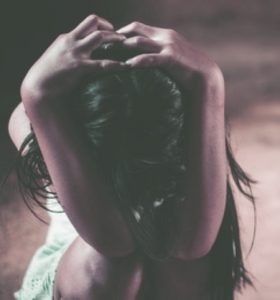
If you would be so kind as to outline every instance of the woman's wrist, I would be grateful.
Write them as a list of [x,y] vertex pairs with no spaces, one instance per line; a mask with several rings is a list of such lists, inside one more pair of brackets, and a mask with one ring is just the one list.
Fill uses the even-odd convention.
[[43,118],[44,119],[49,118],[49,116],[56,114],[60,111],[60,107],[62,106],[62,101],[42,91],[36,90],[32,90],[32,92],[28,91],[21,91],[21,94],[22,102],[24,106],[26,112],[32,124],[37,123],[37,121]]
[[54,95],[53,91],[30,84],[23,82],[20,92],[22,101],[24,104],[29,106],[38,105],[49,103],[56,102],[58,97]]
[[214,106],[220,106],[224,107],[225,99],[225,86],[223,74],[221,70],[217,65],[213,63],[210,67],[205,68],[194,73],[192,83],[191,89],[193,90],[193,94],[196,95],[196,100],[201,100]]

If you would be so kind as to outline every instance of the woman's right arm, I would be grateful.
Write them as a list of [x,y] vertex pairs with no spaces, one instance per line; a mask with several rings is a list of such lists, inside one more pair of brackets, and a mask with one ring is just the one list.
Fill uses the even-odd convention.
[[174,235],[169,245],[170,255],[183,260],[191,260],[199,258],[209,253],[216,240],[224,215],[226,200],[226,190],[227,168],[225,140],[224,105],[224,82],[222,73],[218,66],[205,54],[194,47],[182,36],[173,30],[154,27],[145,24],[134,22],[117,31],[129,37],[123,43],[125,47],[141,50],[146,53],[134,57],[127,62],[132,68],[139,67],[159,67],[166,71],[179,83],[182,90],[186,92],[186,128],[185,137],[186,145],[185,150],[188,166],[188,170],[185,180],[186,198],[182,201],[176,203],[175,210],[176,215]]
[[111,193],[102,181],[97,171],[96,162],[92,156],[89,146],[84,138],[77,129],[67,102],[68,96],[85,75],[89,73],[99,75],[104,72],[123,69],[121,63],[114,61],[98,61],[90,59],[91,52],[104,42],[114,42],[122,40],[123,36],[112,31],[112,25],[106,21],[95,16],[90,16],[72,31],[59,37],[33,66],[24,79],[21,90],[22,101],[35,133],[41,151],[51,177],[60,202],[69,218],[82,238],[99,252],[106,256],[113,257],[127,256],[134,251],[134,242],[130,231],[121,213],[116,204],[113,193]]

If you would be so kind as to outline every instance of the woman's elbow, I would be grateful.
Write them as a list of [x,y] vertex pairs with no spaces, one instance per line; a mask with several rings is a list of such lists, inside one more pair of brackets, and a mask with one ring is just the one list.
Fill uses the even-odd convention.
[[126,257],[130,255],[135,252],[136,248],[134,241],[130,233],[126,233],[124,234],[108,232],[106,234],[105,230],[100,234],[95,234],[94,237],[90,236],[90,237],[83,236],[83,239],[90,245],[94,248],[101,254],[106,257],[111,258],[117,258]]
[[214,244],[215,243],[207,243],[209,244],[202,245],[195,247],[191,247],[186,249],[182,248],[178,249],[173,249],[171,253],[172,256],[178,259],[186,261],[190,261],[199,259],[204,257],[208,255],[212,249]]
[[210,253],[218,237],[219,230],[211,232],[205,228],[203,232],[196,232],[192,238],[188,239],[184,239],[184,241],[177,241],[170,250],[170,255],[176,258],[187,261],[195,260],[206,256]]
[[96,247],[96,250],[106,257],[111,258],[118,258],[127,257],[134,253],[136,249],[135,248],[133,244],[129,244],[123,245],[120,243],[115,242],[117,243],[113,243],[110,245],[104,246],[100,245]]

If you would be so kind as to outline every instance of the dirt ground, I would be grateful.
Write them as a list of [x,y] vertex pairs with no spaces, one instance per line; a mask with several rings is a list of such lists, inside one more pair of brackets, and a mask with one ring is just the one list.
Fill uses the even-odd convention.
[[[254,179],[258,181],[254,188],[254,193],[256,198],[257,214],[257,227],[256,236],[253,248],[246,261],[249,269],[253,276],[256,290],[251,289],[247,289],[242,296],[238,297],[239,300],[280,300],[280,294],[280,226],[280,161],[279,157],[280,153],[280,103],[276,101],[275,102],[261,103],[243,111],[241,115],[233,121],[233,138],[236,149],[237,157],[244,168],[251,174]],[[249,248],[253,231],[253,217],[251,205],[242,197],[238,197],[239,211],[241,218],[241,223],[244,246],[245,250]]]

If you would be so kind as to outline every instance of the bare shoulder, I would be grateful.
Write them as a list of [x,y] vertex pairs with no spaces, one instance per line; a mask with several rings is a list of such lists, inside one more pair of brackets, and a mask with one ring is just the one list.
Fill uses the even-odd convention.
[[143,271],[141,258],[133,254],[127,257],[117,258],[113,258],[105,257],[84,241],[82,238],[78,237],[67,250],[63,256],[59,264],[56,275],[54,289],[55,299],[87,299],[113,299],[134,300],[140,287],[142,280]]
[[22,103],[20,103],[14,110],[11,115],[9,120],[8,129],[10,137],[12,140],[17,149],[19,149],[26,136],[30,133],[30,121],[27,115],[26,114],[24,107]]

